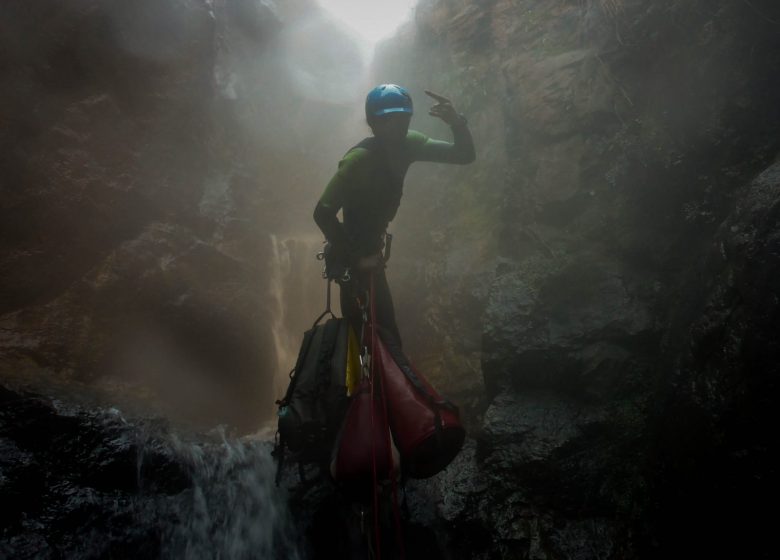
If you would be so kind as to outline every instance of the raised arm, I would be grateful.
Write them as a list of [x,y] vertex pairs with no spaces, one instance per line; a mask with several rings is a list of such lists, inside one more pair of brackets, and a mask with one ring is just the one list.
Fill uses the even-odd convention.
[[448,98],[427,90],[424,92],[438,102],[429,110],[429,114],[441,119],[451,127],[453,135],[453,143],[427,138],[418,149],[415,160],[459,164],[467,164],[473,162],[476,158],[475,150],[472,137],[466,119],[456,111],[452,103]]

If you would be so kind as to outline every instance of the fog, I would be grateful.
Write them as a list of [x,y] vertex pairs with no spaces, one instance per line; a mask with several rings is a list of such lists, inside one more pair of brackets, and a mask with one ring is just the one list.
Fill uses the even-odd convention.
[[362,2],[358,0],[318,0],[318,2],[332,17],[350,30],[365,47],[367,51],[371,50],[378,41],[389,38],[397,31],[398,27],[407,22],[412,18],[416,2],[412,0]]
[[[3,152],[3,208],[2,376],[10,382],[70,398],[92,395],[96,403],[145,409],[204,426],[225,422],[244,431],[273,420],[274,401],[283,395],[303,333],[325,306],[325,284],[315,257],[324,239],[311,218],[312,209],[344,152],[371,132],[364,121],[363,99],[376,80],[392,81],[392,76],[371,76],[375,44],[409,23],[411,4],[310,1],[254,2],[248,0],[111,2],[107,0],[82,0],[78,2],[5,2],[0,12],[5,79],[0,95],[4,111]],[[338,312],[338,287],[333,288],[334,311]]]
[[119,3],[95,0],[64,4],[4,2],[0,19],[6,76],[1,92],[4,111],[3,154],[3,375],[36,388],[58,387],[68,393],[64,378],[105,392],[107,402],[134,400],[153,403],[170,416],[203,423],[228,422],[246,429],[270,418],[297,352],[298,339],[324,305],[324,285],[315,256],[323,241],[311,218],[313,206],[342,154],[367,133],[361,106],[369,84],[367,44],[312,2],[259,3],[244,1]]

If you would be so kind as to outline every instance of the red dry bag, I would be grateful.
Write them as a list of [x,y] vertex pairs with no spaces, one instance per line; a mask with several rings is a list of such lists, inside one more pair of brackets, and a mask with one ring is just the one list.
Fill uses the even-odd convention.
[[457,407],[439,395],[421,375],[416,372],[391,335],[379,328],[380,335],[377,339],[377,351],[376,360],[377,374],[382,376],[387,402],[390,427],[396,444],[403,459],[404,470],[411,478],[428,478],[443,470],[458,454],[465,440],[465,430],[461,424]]
[[335,446],[331,466],[331,476],[344,486],[344,490],[359,497],[370,497],[373,490],[375,481],[390,479],[393,472],[398,472],[399,461],[396,449],[392,444],[384,406],[378,394],[372,395],[371,383],[364,377],[353,396]]

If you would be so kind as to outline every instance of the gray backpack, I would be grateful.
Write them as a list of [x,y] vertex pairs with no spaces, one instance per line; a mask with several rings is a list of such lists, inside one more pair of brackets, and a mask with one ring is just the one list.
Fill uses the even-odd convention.
[[320,325],[324,313],[304,335],[295,367],[290,374],[291,380],[284,398],[278,401],[278,423],[277,438],[274,455],[277,459],[277,484],[281,475],[284,460],[287,452],[298,462],[302,475],[304,463],[316,462],[325,465],[329,458],[333,442],[345,415],[348,400],[345,383],[349,332],[347,319],[332,317]]

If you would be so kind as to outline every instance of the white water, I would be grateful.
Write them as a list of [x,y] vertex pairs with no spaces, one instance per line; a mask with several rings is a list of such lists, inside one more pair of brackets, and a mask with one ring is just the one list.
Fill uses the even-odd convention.
[[278,558],[300,560],[304,555],[287,510],[284,491],[274,486],[275,464],[270,456],[268,443],[251,437],[232,441],[221,433],[221,443],[186,443],[171,435],[169,443],[175,456],[188,470],[193,482],[193,487],[175,497],[176,505],[174,509],[177,519],[163,530],[161,558],[214,559],[249,559],[272,560]]
[[270,297],[273,303],[272,320],[271,328],[276,352],[276,370],[274,376],[273,394],[281,397],[286,387],[284,382],[285,370],[289,371],[293,367],[295,358],[295,343],[289,328],[285,302],[285,285],[291,271],[290,253],[285,243],[279,240],[275,234],[270,234],[273,252],[273,260],[271,264]]

